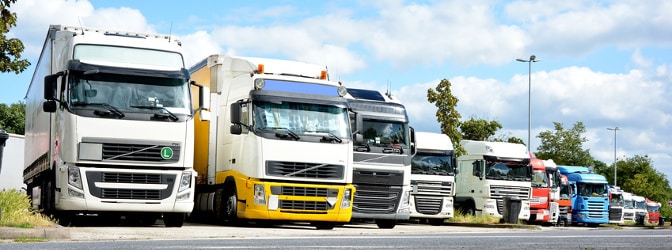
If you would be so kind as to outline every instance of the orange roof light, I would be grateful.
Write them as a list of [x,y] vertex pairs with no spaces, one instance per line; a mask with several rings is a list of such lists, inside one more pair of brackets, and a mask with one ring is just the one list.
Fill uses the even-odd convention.
[[257,73],[260,74],[264,74],[264,64],[258,64]]
[[327,79],[327,72],[326,70],[322,70],[320,75],[320,79],[325,80]]

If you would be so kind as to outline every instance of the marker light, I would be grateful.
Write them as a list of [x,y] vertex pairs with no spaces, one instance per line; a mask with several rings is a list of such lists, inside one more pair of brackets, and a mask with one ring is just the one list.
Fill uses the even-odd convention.
[[338,87],[337,92],[340,97],[342,97],[346,95],[347,93],[347,89],[346,87],[341,85],[341,86]]
[[255,79],[254,85],[256,90],[260,90],[264,88],[265,86],[265,80],[263,79]]
[[322,70],[320,75],[320,79],[325,80],[327,79],[327,72],[326,70]]

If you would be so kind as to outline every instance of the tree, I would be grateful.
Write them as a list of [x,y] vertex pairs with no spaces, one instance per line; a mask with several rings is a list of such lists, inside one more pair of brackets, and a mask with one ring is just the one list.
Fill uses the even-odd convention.
[[442,79],[435,89],[428,89],[427,94],[428,101],[433,104],[438,108],[436,114],[437,120],[441,125],[441,133],[448,135],[455,145],[454,147],[457,156],[466,153],[459,143],[462,139],[462,134],[457,130],[460,125],[460,121],[461,115],[455,109],[459,100],[457,97],[453,96],[450,89],[451,83],[446,79]]
[[16,22],[17,18],[16,13],[12,13],[7,9],[17,0],[1,0],[0,3],[0,72],[4,73],[11,72],[18,74],[24,71],[31,63],[26,59],[21,59],[21,54],[24,50],[24,46],[20,39],[14,38],[7,39],[6,35],[12,27],[16,26]]
[[573,128],[569,130],[564,130],[562,123],[554,122],[555,131],[543,131],[536,136],[541,139],[541,145],[537,148],[538,152],[535,153],[536,157],[543,159],[552,159],[559,165],[586,166],[594,166],[594,161],[588,150],[583,150],[583,143],[587,141],[587,139],[581,135],[586,132],[586,128],[581,121],[575,123]]
[[24,135],[25,131],[25,104],[21,102],[13,104],[9,106],[5,103],[0,104],[0,129],[4,129],[6,132],[11,133]]
[[482,141],[486,141],[492,138],[498,130],[502,128],[502,125],[497,121],[487,121],[483,119],[476,119],[473,117],[468,120],[461,123],[459,127],[462,132],[464,139]]
[[[660,172],[654,168],[651,158],[646,155],[642,156],[636,154],[634,157],[616,161],[617,178],[617,182],[624,191],[639,195],[661,203],[663,207],[667,207],[667,201],[672,200],[672,190],[667,179],[666,175]],[[609,182],[613,185],[614,175],[614,165],[606,166],[602,168],[596,168],[596,172],[606,177]],[[665,216],[670,216],[669,210]]]

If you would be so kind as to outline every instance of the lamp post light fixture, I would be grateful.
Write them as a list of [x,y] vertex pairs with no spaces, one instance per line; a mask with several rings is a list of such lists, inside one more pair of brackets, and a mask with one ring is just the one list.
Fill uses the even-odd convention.
[[531,134],[531,66],[532,62],[537,62],[541,60],[537,59],[535,55],[531,55],[529,59],[530,60],[520,59],[516,59],[516,61],[520,62],[524,62],[528,63],[528,137],[527,146],[528,152],[530,152]]
[[609,130],[613,130],[614,132],[614,186],[617,186],[617,168],[616,143],[616,132],[621,129],[618,127],[614,127],[616,128],[606,128]]

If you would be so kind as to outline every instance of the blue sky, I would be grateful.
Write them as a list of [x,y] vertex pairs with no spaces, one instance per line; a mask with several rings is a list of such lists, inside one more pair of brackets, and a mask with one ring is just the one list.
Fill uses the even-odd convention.
[[[532,64],[532,150],[540,144],[536,136],[539,132],[553,129],[553,122],[560,122],[568,129],[581,120],[587,128],[585,148],[596,158],[611,165],[614,158],[614,133],[606,128],[618,126],[616,153],[618,158],[649,155],[658,170],[672,178],[672,45],[672,2],[668,1],[584,1],[286,1],[109,1],[19,0],[10,10],[18,14],[18,24],[7,36],[22,39],[27,48],[23,55],[35,65],[49,24],[65,24],[141,32],[172,33],[182,41],[188,65],[216,53],[303,61],[328,66],[332,79],[342,80],[346,86],[384,90],[391,85],[391,92],[407,105],[412,124],[419,131],[439,132],[439,125],[435,118],[436,107],[426,101],[427,89],[435,87],[441,79],[451,80],[453,94],[460,99],[457,108],[465,120],[472,117],[498,121],[504,125],[497,135],[514,136],[527,140],[528,64],[516,62],[516,58],[527,59],[532,54],[542,61]],[[32,67],[21,74],[0,73],[0,103],[15,103],[23,99],[33,71]]]

